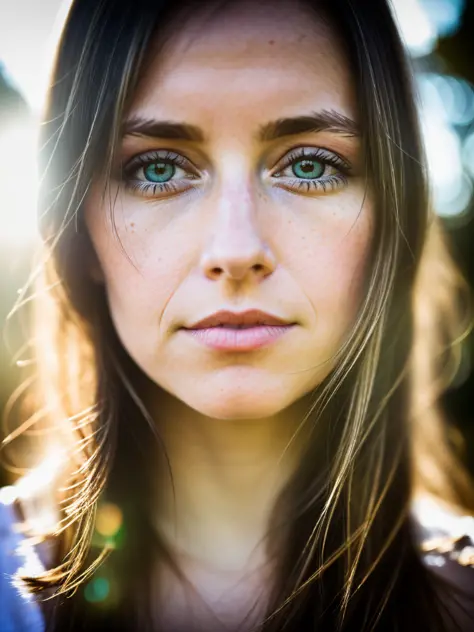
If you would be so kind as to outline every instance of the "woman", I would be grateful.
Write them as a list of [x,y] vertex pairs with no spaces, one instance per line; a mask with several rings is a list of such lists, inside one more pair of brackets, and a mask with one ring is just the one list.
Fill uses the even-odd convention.
[[[35,451],[44,459],[15,485],[7,525],[19,514],[28,533],[39,555],[38,569],[21,569],[15,581],[36,595],[27,603],[30,629],[95,630],[423,630],[472,629],[454,599],[456,586],[419,554],[425,521],[416,519],[415,498],[428,492],[468,515],[474,506],[469,478],[450,451],[436,409],[441,363],[430,362],[459,326],[433,307],[440,296],[432,294],[433,255],[443,254],[442,237],[428,209],[426,180],[409,72],[387,3],[320,2],[218,1],[206,3],[74,1],[60,43],[42,130],[40,162],[43,170],[40,221],[45,250],[41,290],[34,296],[38,399],[27,426],[35,425]],[[435,288],[455,292],[456,279],[447,254]],[[435,321],[441,313],[443,327],[427,327],[423,317]],[[37,479],[47,469],[47,483]]]

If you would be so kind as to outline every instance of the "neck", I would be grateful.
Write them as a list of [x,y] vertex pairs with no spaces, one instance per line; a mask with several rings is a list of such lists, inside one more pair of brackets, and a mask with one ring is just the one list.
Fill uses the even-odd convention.
[[217,419],[204,416],[167,394],[161,394],[152,407],[170,464],[172,476],[171,482],[165,459],[160,459],[157,474],[157,506],[156,525],[174,551],[189,561],[224,571],[235,571],[254,568],[266,562],[262,540],[267,532],[269,519],[276,500],[297,465],[308,424],[291,440],[311,404],[307,396],[276,416],[263,419]]

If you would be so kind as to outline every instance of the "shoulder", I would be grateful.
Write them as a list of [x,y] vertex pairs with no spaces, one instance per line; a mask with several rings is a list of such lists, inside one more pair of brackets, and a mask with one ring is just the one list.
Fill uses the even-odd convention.
[[424,565],[435,575],[445,581],[455,592],[456,597],[454,603],[449,597],[445,605],[451,604],[452,612],[460,626],[460,630],[474,630],[474,515],[466,514],[431,496],[425,496],[416,499],[412,505],[412,515],[417,545]]
[[33,548],[26,541],[19,527],[19,520],[15,510],[14,501],[14,490],[9,487],[2,487],[0,491],[0,630],[11,632],[43,632],[44,625],[40,608],[31,595],[22,591],[14,576],[18,571],[36,573],[44,569]]

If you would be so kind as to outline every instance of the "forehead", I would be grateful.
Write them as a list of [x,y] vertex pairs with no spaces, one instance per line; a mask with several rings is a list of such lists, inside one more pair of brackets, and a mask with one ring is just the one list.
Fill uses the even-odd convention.
[[132,111],[136,114],[156,117],[157,109],[167,116],[193,118],[191,112],[198,108],[202,115],[209,113],[215,121],[238,113],[242,119],[248,112],[263,118],[268,110],[286,108],[286,114],[300,113],[302,107],[335,109],[356,119],[352,77],[339,36],[323,15],[296,0],[260,1],[236,0],[195,12],[170,24],[165,45],[158,43],[151,51],[148,65],[135,96]]

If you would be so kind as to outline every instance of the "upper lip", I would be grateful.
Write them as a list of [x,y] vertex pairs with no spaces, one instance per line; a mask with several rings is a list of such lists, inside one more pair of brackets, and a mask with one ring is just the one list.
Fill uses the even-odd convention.
[[279,326],[293,324],[281,318],[257,309],[251,309],[246,311],[237,313],[226,310],[222,310],[208,316],[190,325],[187,329],[197,329],[217,326],[225,324],[236,325],[275,325]]

